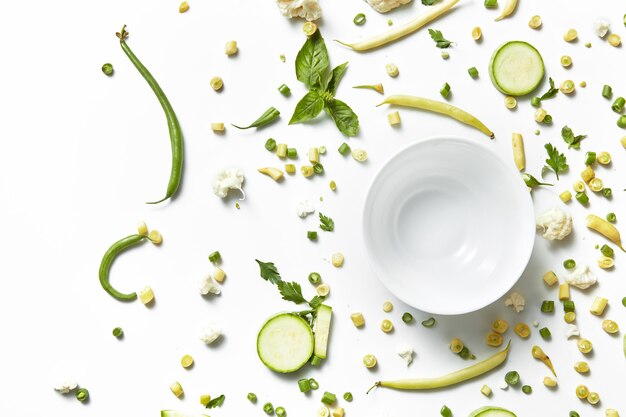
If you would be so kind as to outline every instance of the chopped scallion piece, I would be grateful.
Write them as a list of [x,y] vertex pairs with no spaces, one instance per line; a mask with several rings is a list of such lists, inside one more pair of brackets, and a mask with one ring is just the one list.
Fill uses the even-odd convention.
[[608,85],[604,85],[602,91],[602,96],[605,98],[610,99],[612,96],[612,87]]
[[611,223],[615,223],[617,220],[615,213],[611,213],[613,212],[606,214],[606,220]]
[[81,388],[79,389],[78,389],[75,395],[77,400],[81,402],[83,402],[87,400],[89,396],[89,393],[87,389],[85,388]]
[[247,399],[251,402],[256,404],[257,398],[256,394],[252,393],[248,393],[247,395]]
[[263,405],[263,410],[266,414],[270,415],[274,413],[274,409],[272,404],[268,402]]
[[478,78],[479,74],[478,70],[474,67],[472,67],[468,69],[468,74],[469,74],[471,78],[475,79]]
[[275,413],[277,417],[285,417],[286,415],[286,410],[284,409],[285,408],[280,406],[275,409]]
[[286,84],[282,84],[282,85],[278,87],[278,91],[283,95],[285,96],[289,96],[291,94],[291,90],[290,89]]
[[431,317],[421,322],[421,324],[425,327],[429,328],[434,326],[436,322],[435,318]]
[[564,313],[565,312],[575,312],[575,305],[574,301],[570,300],[567,300],[563,302]]
[[324,168],[322,164],[318,163],[317,163],[313,165],[313,169],[316,175],[317,174],[321,174],[324,172]]
[[602,190],[602,193],[604,197],[609,198],[612,196],[612,189],[607,187]]
[[313,390],[317,390],[319,388],[319,384],[318,383],[315,379],[311,378],[310,377],[309,382],[310,388]]
[[122,328],[120,327],[115,327],[112,332],[113,336],[117,338],[121,338],[122,337],[124,333]]
[[219,251],[214,251],[216,252],[211,253],[208,258],[210,262],[215,263],[219,263],[221,260],[221,255]]
[[[319,357],[314,355],[311,360],[311,366],[315,366],[316,367],[320,365],[322,359]],[[323,284],[319,286],[317,291],[319,296],[325,296],[322,292],[325,285],[326,284]],[[328,291],[326,291],[326,296],[328,293]],[[325,287],[328,288],[328,286]]]
[[293,159],[297,158],[297,149],[295,148],[288,148],[287,151],[287,157],[291,159]]
[[348,144],[344,142],[345,143],[342,143],[338,149],[338,151],[341,155],[345,156],[349,154],[351,150],[349,145]]
[[516,371],[511,371],[507,372],[504,379],[507,384],[513,386],[517,385],[520,381],[520,377],[518,372]]
[[336,395],[327,391],[323,394],[321,401],[323,403],[327,405],[332,405],[336,400]]
[[539,107],[541,103],[541,98],[539,97],[533,97],[531,100],[531,105],[535,107]]
[[547,340],[551,338],[551,334],[550,330],[546,327],[540,329],[539,332],[541,336],[544,340]]
[[541,306],[541,312],[546,313],[550,313],[554,312],[554,301],[548,300],[544,300]]
[[622,97],[617,97],[612,105],[612,110],[616,113],[621,113],[623,109],[625,104],[626,104],[626,100]]
[[589,201],[589,199],[586,193],[583,191],[584,192],[579,192],[576,194],[576,198],[578,202],[584,205],[586,205]]
[[321,281],[321,276],[320,274],[316,272],[313,272],[309,274],[308,279],[311,284],[316,285],[320,283]]
[[269,151],[271,152],[275,150],[277,145],[275,140],[272,138],[268,138],[265,144],[265,148]]
[[310,240],[316,240],[318,237],[317,231],[308,231],[307,234],[307,238]]
[[444,417],[452,417],[452,411],[445,405],[443,405],[440,411],[441,416]]
[[601,253],[605,256],[609,257],[613,257],[614,253],[614,250],[609,246],[605,244],[600,248]]
[[448,98],[449,97],[451,88],[449,84],[446,82],[442,87],[440,90],[440,93],[444,98]]
[[354,17],[353,22],[356,25],[363,25],[366,21],[366,15],[362,13],[359,13]]
[[522,387],[522,392],[528,395],[532,393],[532,387],[529,385],[525,385],[523,386]]
[[622,115],[617,121],[617,123],[618,127],[622,128],[626,128],[626,116],[624,115]]
[[576,262],[572,259],[568,259],[563,262],[563,266],[567,269],[574,269],[576,266]]
[[402,315],[402,321],[406,324],[408,324],[412,322],[414,318],[413,317],[410,313],[406,312]]
[[497,8],[498,4],[497,0],[484,0],[484,7],[487,8]]
[[587,152],[585,156],[585,165],[589,166],[595,163],[596,159],[596,152]]
[[351,392],[348,392],[344,393],[343,397],[345,401],[350,402],[353,400],[353,396]]

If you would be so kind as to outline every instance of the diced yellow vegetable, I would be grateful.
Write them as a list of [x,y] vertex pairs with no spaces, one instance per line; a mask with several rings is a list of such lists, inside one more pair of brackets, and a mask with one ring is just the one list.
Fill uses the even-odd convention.
[[387,74],[391,77],[397,77],[399,74],[399,70],[397,66],[396,65],[392,63],[388,63],[385,67]]
[[597,261],[598,266],[603,269],[609,269],[613,267],[614,265],[614,259],[610,257],[604,256],[600,256]]
[[533,15],[528,24],[529,27],[533,29],[537,29],[541,27],[542,23],[542,20],[540,16],[536,15]]
[[520,133],[512,133],[512,144],[514,161],[517,169],[520,171],[524,170],[525,166],[525,154],[523,138]]
[[309,160],[312,164],[316,164],[319,163],[319,150],[317,147],[313,147],[309,149]]
[[569,284],[567,283],[563,283],[559,285],[559,300],[563,301],[564,300],[568,300],[570,297],[570,291]]
[[593,349],[593,345],[592,344],[589,340],[581,338],[577,342],[577,346],[580,352],[584,354],[590,353]]
[[180,383],[179,382],[175,382],[170,385],[170,389],[173,394],[177,397],[180,397],[184,392],[182,387]]
[[137,229],[138,234],[143,235],[148,235],[148,228],[145,222],[144,223],[143,221],[138,224]]
[[495,332],[491,332],[486,336],[486,341],[487,345],[495,347],[501,346],[503,342],[503,338],[501,334]]
[[189,7],[189,5],[187,1],[183,1],[179,6],[179,13],[184,13],[188,11]]
[[152,289],[148,286],[147,286],[140,290],[138,295],[140,300],[145,306],[154,300],[154,294]]
[[558,384],[556,379],[552,377],[547,377],[549,376],[545,377],[544,376],[543,383],[546,387],[553,388],[557,386]]
[[321,297],[325,297],[329,294],[330,290],[330,288],[328,284],[324,283],[322,284],[320,284],[316,289],[316,293]]
[[392,331],[394,327],[392,322],[390,320],[386,319],[381,322],[381,326],[380,327],[383,332],[388,333]]
[[463,342],[459,339],[457,338],[453,338],[450,343],[449,346],[451,350],[454,353],[460,353],[464,346]]
[[385,301],[383,304],[382,308],[384,312],[391,312],[393,309],[393,305],[391,301]]
[[217,282],[221,283],[224,281],[225,277],[226,276],[224,271],[219,267],[215,267],[213,275],[213,277]]
[[200,403],[201,405],[206,407],[206,406],[210,401],[211,400],[211,396],[207,394],[204,394],[200,396]]
[[568,29],[563,36],[563,39],[567,42],[572,42],[577,39],[577,31],[574,29]]
[[154,244],[157,245],[161,244],[163,239],[161,234],[159,231],[155,230],[151,230],[148,235],[149,240]]
[[338,268],[343,266],[344,260],[344,256],[342,253],[338,252],[337,252],[332,255],[331,260],[332,265]]
[[313,166],[307,165],[303,165],[301,168],[301,172],[304,177],[307,178],[308,178],[314,175],[314,170]]
[[595,177],[589,181],[589,187],[592,191],[597,192],[601,192],[604,188],[603,182],[599,177]]
[[366,354],[363,358],[363,364],[368,368],[372,368],[376,366],[377,362],[377,360],[375,356],[371,354]]
[[278,181],[282,179],[284,174],[280,169],[272,167],[266,167],[262,168],[259,168],[258,171],[259,172],[266,175],[270,177],[276,181]]
[[191,355],[185,354],[181,359],[181,366],[184,368],[188,368],[193,365],[194,361],[193,357]]
[[352,320],[352,324],[354,324],[354,327],[363,327],[365,324],[365,318],[363,317],[363,313],[354,313],[350,314],[350,320]]
[[478,41],[480,40],[482,36],[482,32],[481,28],[477,26],[473,28],[471,34],[472,38],[476,41]]
[[388,119],[388,121],[391,126],[399,125],[401,122],[400,116],[398,111],[395,111],[387,115]]
[[611,46],[618,47],[621,45],[621,37],[617,34],[614,33],[610,35],[609,36],[607,39],[608,42]]
[[584,374],[589,372],[590,368],[587,362],[583,361],[579,361],[574,364],[574,367],[575,371],[581,374]]
[[615,409],[606,409],[605,412],[605,416],[608,417],[619,417],[618,411]]
[[507,321],[501,319],[495,320],[492,326],[492,330],[497,333],[502,334],[506,333],[508,329],[509,325]]
[[546,284],[550,286],[552,286],[557,283],[558,283],[558,279],[556,275],[553,271],[549,271],[544,274],[543,279]]
[[296,166],[293,164],[285,164],[285,172],[289,174],[294,174],[296,171]]
[[220,122],[213,122],[215,123],[211,123],[211,128],[213,132],[217,132],[217,133],[226,131],[225,130],[225,126],[224,123]]
[[598,153],[597,159],[596,159],[598,163],[602,165],[606,165],[610,163],[611,161],[611,156],[608,152],[604,151],[599,154]]
[[217,76],[215,76],[210,80],[210,84],[211,88],[215,91],[218,91],[222,89],[223,85],[223,81],[221,77]]
[[571,311],[564,314],[564,318],[565,322],[570,323],[574,322],[576,318],[576,313],[572,311]]
[[608,304],[608,299],[600,297],[595,297],[594,301],[590,309],[591,313],[597,316],[601,316],[604,312],[605,309]]
[[225,50],[224,50],[226,55],[229,56],[236,54],[238,51],[237,41],[231,40],[226,42],[225,46]]
[[365,323],[363,314],[359,312],[355,313],[352,313],[350,316],[352,323],[353,321],[354,326],[358,328],[363,327]]
[[573,185],[573,187],[574,191],[578,192],[582,192],[585,190],[585,186],[584,182],[580,181],[576,181]]
[[526,323],[520,322],[515,325],[514,330],[515,333],[522,338],[528,338],[530,335],[530,328]]
[[492,393],[492,389],[488,386],[487,385],[483,385],[480,390],[480,391],[484,396],[489,397],[490,397]]
[[572,195],[570,191],[568,190],[566,190],[561,193],[560,193],[559,197],[563,203],[566,203],[570,201],[572,197]]
[[589,181],[595,177],[595,173],[591,166],[587,166],[581,173],[581,177],[585,183],[589,184]]
[[287,156],[288,145],[286,144],[281,144],[283,143],[279,144],[278,144],[276,149],[277,153],[277,156],[282,159],[286,158]]
[[332,412],[332,416],[335,417],[343,417],[345,412],[343,408],[342,407],[338,407]]
[[619,327],[617,323],[615,321],[611,320],[604,320],[602,323],[602,327],[604,331],[610,334],[614,334],[618,332],[619,331]]

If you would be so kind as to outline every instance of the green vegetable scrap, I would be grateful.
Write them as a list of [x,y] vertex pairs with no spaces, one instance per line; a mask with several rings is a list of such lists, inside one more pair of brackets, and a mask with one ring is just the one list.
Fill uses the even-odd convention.
[[263,113],[260,117],[249,125],[244,127],[239,126],[232,124],[232,126],[243,130],[251,128],[256,128],[265,126],[277,120],[280,114],[280,111],[273,107],[271,107]]
[[561,135],[563,139],[569,148],[573,148],[577,150],[580,149],[580,142],[588,136],[586,135],[574,135],[573,130],[566,125],[561,129]]
[[359,131],[359,122],[358,117],[347,104],[335,98],[338,86],[346,71],[348,62],[341,64],[328,73],[329,64],[328,51],[319,30],[308,38],[296,57],[295,66],[297,78],[310,90],[297,104],[289,124],[294,124],[307,121],[315,118],[324,110],[333,120],[340,131],[347,136],[356,136]]
[[429,29],[428,31],[432,39],[436,44],[436,47],[444,49],[448,48],[452,46],[453,42],[446,39],[444,37],[441,31],[437,30]]
[[544,160],[547,164],[546,168],[551,169],[556,175],[559,180],[559,174],[567,170],[568,168],[567,159],[565,155],[561,153],[550,143],[544,145],[548,155],[548,159]]

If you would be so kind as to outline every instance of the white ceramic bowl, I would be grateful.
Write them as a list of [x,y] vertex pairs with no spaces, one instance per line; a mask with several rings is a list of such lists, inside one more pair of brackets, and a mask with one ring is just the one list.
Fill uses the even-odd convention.
[[531,196],[512,162],[507,163],[492,151],[488,142],[450,137],[440,137],[418,141],[403,149],[384,164],[372,182],[366,199],[364,213],[364,238],[370,262],[379,279],[397,297],[415,308],[434,314],[461,314],[477,310],[497,300],[513,286],[522,274],[530,258],[534,242],[535,230],[534,214]]

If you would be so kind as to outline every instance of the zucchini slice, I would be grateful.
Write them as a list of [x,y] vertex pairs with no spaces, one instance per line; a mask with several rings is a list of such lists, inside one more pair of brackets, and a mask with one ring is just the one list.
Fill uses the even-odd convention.
[[493,406],[487,406],[478,409],[472,412],[468,417],[516,417],[516,415],[510,411],[499,407]]
[[192,412],[186,412],[174,410],[162,410],[161,413],[161,417],[209,417],[205,414],[203,414]]
[[314,334],[315,338],[314,351],[315,356],[321,359],[325,359],[327,356],[327,348],[330,330],[332,311],[332,307],[322,304],[317,308],[316,319],[314,325]]
[[489,66],[489,72],[492,82],[497,89],[503,93],[514,96],[522,96],[530,93],[536,89],[543,79],[545,70],[543,60],[538,50],[528,43],[523,41],[510,41],[499,47],[493,54]]
[[260,359],[268,368],[277,372],[284,373],[294,372],[304,366],[313,354],[314,344],[314,339],[312,330],[308,323],[298,315],[290,313],[281,313],[270,318],[265,323],[259,332],[257,339],[257,352]]

